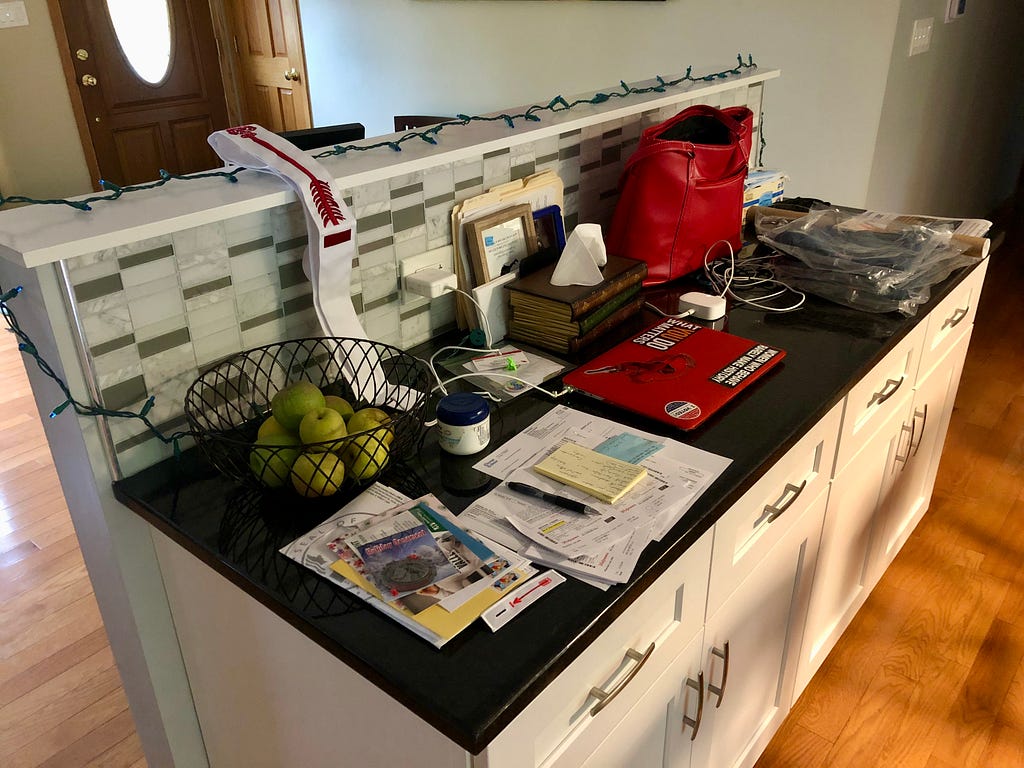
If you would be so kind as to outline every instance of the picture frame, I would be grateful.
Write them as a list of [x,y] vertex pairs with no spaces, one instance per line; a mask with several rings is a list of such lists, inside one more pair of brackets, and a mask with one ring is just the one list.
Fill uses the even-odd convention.
[[533,212],[534,224],[539,249],[554,248],[558,254],[564,249],[566,238],[561,208],[557,205],[552,205]]
[[516,271],[521,260],[537,251],[538,246],[532,210],[528,203],[507,208],[465,223],[466,236],[475,285],[482,285],[512,271]]

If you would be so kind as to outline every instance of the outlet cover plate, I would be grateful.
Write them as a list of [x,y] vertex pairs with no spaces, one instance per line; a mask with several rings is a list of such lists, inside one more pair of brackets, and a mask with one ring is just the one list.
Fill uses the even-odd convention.
[[915,20],[912,33],[909,50],[909,56],[917,55],[925,52],[929,50],[934,23],[934,17],[929,17]]
[[0,2],[0,28],[27,26],[29,23],[25,3],[21,0],[16,0],[13,2]]
[[[399,270],[400,282],[403,294],[407,291],[405,278],[412,273],[425,269],[436,268],[454,272],[454,253],[452,245],[447,245],[419,254],[402,259],[399,263]],[[417,295],[412,298],[421,298]]]

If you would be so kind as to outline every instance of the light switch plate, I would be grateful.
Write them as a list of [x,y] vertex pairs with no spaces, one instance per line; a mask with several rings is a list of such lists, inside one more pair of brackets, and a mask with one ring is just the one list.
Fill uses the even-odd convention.
[[928,51],[930,46],[931,37],[934,25],[934,17],[929,17],[915,20],[913,28],[909,51],[909,56],[913,56]]
[[28,26],[28,20],[27,11],[23,0],[16,0],[12,2],[0,2],[0,28]]
[[967,0],[949,0],[946,16],[945,20],[947,23],[963,16],[966,12]]

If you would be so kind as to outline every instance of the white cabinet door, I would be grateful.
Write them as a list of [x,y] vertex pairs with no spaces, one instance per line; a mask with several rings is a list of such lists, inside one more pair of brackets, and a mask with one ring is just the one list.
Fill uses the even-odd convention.
[[797,650],[800,644],[828,493],[827,487],[814,499],[794,525],[705,625],[703,667],[706,688],[702,726],[694,744],[693,763],[694,767],[736,768],[752,765],[789,711],[795,678]]
[[701,728],[705,702],[702,676],[700,670],[703,633],[698,633],[690,644],[683,649],[658,680],[617,724],[583,765],[590,768],[690,768],[692,737]]
[[899,460],[890,465],[891,484],[880,504],[877,526],[879,533],[873,569],[879,578],[892,561],[927,510],[930,500],[943,445],[971,334],[964,334],[918,386],[914,394],[913,410],[908,419],[910,434],[910,450],[899,454]]
[[814,579],[797,676],[797,690],[803,689],[868,596],[875,583],[870,567],[875,516],[884,482],[901,446],[906,448],[910,435],[902,428],[910,406],[912,393],[908,387],[900,396],[900,401],[891,404],[888,418],[838,473],[832,483],[822,534],[817,568]]

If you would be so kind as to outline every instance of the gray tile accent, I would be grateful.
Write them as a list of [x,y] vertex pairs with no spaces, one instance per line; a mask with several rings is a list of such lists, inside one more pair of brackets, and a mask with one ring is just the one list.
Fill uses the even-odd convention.
[[[121,453],[138,446],[148,441],[157,439],[155,434],[148,429],[139,434],[126,439],[115,444],[115,452]],[[189,428],[187,416],[183,415],[154,425],[161,433],[168,437],[175,432]]]
[[411,207],[392,211],[392,219],[395,233],[423,225],[425,222],[425,213],[422,205],[417,205]]
[[360,255],[372,252],[394,244],[394,239],[392,235],[379,240],[364,244],[360,244],[358,250]]
[[539,166],[546,163],[553,162],[559,160],[559,153],[555,152],[547,155],[536,157],[535,164]]
[[602,151],[601,164],[606,165],[619,162],[621,159],[621,146],[606,147]]
[[448,193],[431,198],[424,201],[424,207],[427,208],[448,203],[454,203],[455,199],[454,191],[449,193]]
[[352,303],[355,310],[357,314],[362,314],[364,310],[362,294],[356,294],[351,297]]
[[90,352],[93,357],[97,357],[123,348],[135,343],[135,337],[134,332],[126,335],[97,345],[90,348]]
[[283,316],[283,311],[279,308],[275,310],[241,322],[239,327],[241,331],[246,331],[268,322],[271,322]]
[[430,306],[429,301],[421,305],[411,308],[400,314],[400,320],[406,320],[421,314],[430,312]]
[[398,302],[399,297],[397,292],[365,304],[362,310],[364,312],[368,312],[387,305],[393,302]]
[[229,246],[228,251],[228,256],[232,257],[269,247],[274,245],[272,236],[268,235],[259,239],[235,245]]
[[574,212],[565,216],[565,228],[567,233],[568,233],[575,229],[579,222],[579,212]]
[[601,164],[599,161],[584,165],[580,167],[580,173],[586,173],[595,170],[599,169]]
[[564,188],[563,193],[564,195],[573,194],[579,192],[579,186],[578,184],[572,185]]
[[582,134],[582,129],[573,130],[559,134],[559,139],[565,139],[583,135]]
[[510,154],[511,150],[509,147],[504,148],[486,153],[483,155],[483,159],[488,159],[493,157],[497,157],[503,155]]
[[188,300],[204,294],[220,290],[232,285],[232,280],[230,275],[222,278],[198,285],[183,289],[182,294],[184,299]]
[[125,256],[118,259],[118,265],[121,270],[125,269],[143,264],[160,259],[169,257],[174,255],[173,246],[169,244],[161,247]]
[[574,145],[560,149],[558,153],[558,160],[565,160],[579,156],[581,152],[581,148],[580,144],[574,144]]
[[616,197],[619,193],[618,189],[611,189],[602,192],[598,195],[600,200],[604,200]]
[[455,191],[458,191],[469,188],[482,185],[483,183],[483,176],[479,176],[470,179],[466,179],[455,183]]
[[294,314],[313,307],[314,304],[312,292],[283,302],[283,315]]
[[111,294],[123,290],[123,285],[120,274],[112,275],[88,281],[75,286],[74,289],[76,300],[80,303]]
[[138,349],[140,358],[148,357],[182,345],[191,341],[191,336],[188,328],[186,327],[138,343]]
[[391,199],[393,200],[413,194],[423,192],[423,186],[422,182],[409,185],[391,190],[390,195]]
[[622,132],[622,128],[618,127],[602,133],[602,138],[605,139],[621,136]]
[[510,180],[516,180],[524,178],[534,173],[535,169],[535,162],[529,162],[510,168]]
[[305,247],[308,243],[308,235],[304,235],[302,236],[279,242],[275,244],[275,249],[277,253],[281,253],[301,247]]
[[138,404],[147,399],[149,394],[143,376],[140,375],[126,381],[111,386],[101,391],[101,399],[106,409],[118,410],[134,404]]
[[391,222],[391,213],[389,209],[381,212],[357,218],[357,229],[365,231],[376,229],[380,227],[389,225]]
[[303,271],[302,260],[278,266],[280,286],[283,289],[309,281]]

